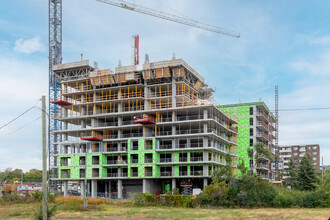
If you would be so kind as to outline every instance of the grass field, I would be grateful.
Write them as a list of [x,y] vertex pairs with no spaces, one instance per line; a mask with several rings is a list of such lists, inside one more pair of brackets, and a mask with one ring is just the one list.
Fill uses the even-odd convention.
[[[318,219],[327,220],[330,216],[330,209],[300,209],[296,208],[286,209],[276,209],[272,208],[268,209],[224,209],[184,208],[154,207],[134,207],[129,204],[123,204],[113,203],[98,206],[95,210],[91,209],[87,211],[64,210],[60,207],[55,216],[54,219],[248,219]],[[40,203],[32,203],[28,204],[1,204],[0,209],[0,219],[34,219],[33,212],[39,208]]]

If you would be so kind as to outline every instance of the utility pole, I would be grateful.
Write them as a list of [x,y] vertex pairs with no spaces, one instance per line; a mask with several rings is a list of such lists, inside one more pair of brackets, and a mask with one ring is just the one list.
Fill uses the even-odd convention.
[[45,96],[42,96],[42,169],[43,167],[42,176],[42,189],[43,193],[42,200],[43,220],[47,220],[47,208],[48,210],[47,203],[47,161],[46,142],[46,100]]
[[87,200],[87,146],[86,144],[85,155],[85,175],[84,182],[83,186],[84,186],[82,190],[84,191],[82,191],[83,195],[83,206],[85,210],[87,207],[87,203],[88,205]]

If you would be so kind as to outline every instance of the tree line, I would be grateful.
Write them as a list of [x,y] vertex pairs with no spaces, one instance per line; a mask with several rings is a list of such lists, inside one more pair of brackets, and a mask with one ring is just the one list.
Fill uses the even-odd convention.
[[25,172],[21,169],[16,169],[8,168],[4,170],[6,171],[0,171],[0,182],[3,183],[11,183],[23,181],[24,182],[41,182],[42,180],[42,171],[37,169],[30,169],[30,170]]

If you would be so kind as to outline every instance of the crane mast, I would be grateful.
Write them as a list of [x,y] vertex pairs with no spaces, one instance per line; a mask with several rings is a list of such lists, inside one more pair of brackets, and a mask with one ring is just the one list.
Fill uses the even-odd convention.
[[[56,169],[57,163],[57,159],[55,155],[58,153],[58,146],[55,144],[61,140],[61,136],[53,132],[61,128],[61,122],[53,119],[54,115],[60,112],[60,107],[50,102],[62,99],[61,98],[61,85],[59,80],[53,72],[52,69],[53,66],[62,63],[62,0],[49,0],[49,104],[48,115],[49,119],[48,130],[48,155],[49,159],[48,161],[49,173],[51,178],[58,178],[58,170]],[[56,187],[56,184],[53,185]]]
[[118,7],[137,12],[156,17],[174,22],[179,23],[193,27],[225,35],[237,38],[241,37],[240,36],[240,34],[234,31],[214,26],[206,24],[201,23],[197,21],[183,17],[160,11],[159,11],[142,6],[135,4],[123,1],[123,0],[118,1],[110,0],[95,0],[97,1]]

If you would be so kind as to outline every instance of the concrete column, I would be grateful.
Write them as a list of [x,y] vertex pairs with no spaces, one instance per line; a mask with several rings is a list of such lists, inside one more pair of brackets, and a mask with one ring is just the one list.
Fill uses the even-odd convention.
[[[149,101],[147,99],[149,96],[149,88],[148,88],[146,80],[144,82],[144,102],[145,110],[148,110],[150,106],[149,105]],[[148,71],[150,71],[149,69]]]
[[203,137],[203,147],[209,147],[208,144],[208,137]]
[[108,195],[108,185],[109,184],[105,183],[105,196],[107,199]]
[[122,136],[122,129],[118,129],[118,138],[121,138]]
[[118,168],[118,177],[122,177],[122,168]]
[[81,181],[80,184],[81,192],[81,196],[82,198],[84,194],[86,189],[84,181]]
[[122,199],[122,180],[119,179],[118,182],[118,199]]
[[[173,178],[172,181],[172,192],[173,190],[174,189],[176,188],[176,179]],[[173,174],[172,173],[172,175],[173,175]]]
[[176,125],[172,125],[172,135],[175,135],[176,133]]
[[63,192],[64,190],[64,196],[68,196],[68,181],[64,181],[64,185],[63,188],[64,186]]
[[207,123],[203,123],[203,133],[207,133],[208,132],[207,129],[208,131],[207,127]]
[[143,193],[146,193],[147,191],[147,180],[145,179],[143,179]]
[[206,178],[204,178],[203,181],[204,189],[208,184],[208,179]]
[[208,166],[207,165],[203,165],[203,176],[208,176]]
[[[87,195],[91,195],[91,184],[89,180],[87,183]],[[86,176],[87,174],[87,169],[85,174]]]
[[118,119],[118,126],[122,126],[123,117],[121,116],[119,116]]
[[175,83],[176,81],[174,77],[172,77],[172,107],[175,108],[176,108],[176,83]]
[[203,151],[203,161],[204,163],[208,161],[208,152],[207,151]]
[[206,119],[208,118],[208,111],[209,110],[205,109],[203,111],[203,118]]
[[91,188],[92,192],[91,193],[91,197],[96,198],[97,196],[97,180],[93,180],[91,181],[92,185]]

